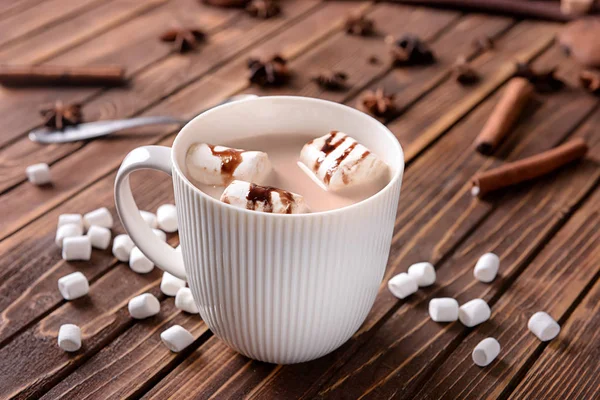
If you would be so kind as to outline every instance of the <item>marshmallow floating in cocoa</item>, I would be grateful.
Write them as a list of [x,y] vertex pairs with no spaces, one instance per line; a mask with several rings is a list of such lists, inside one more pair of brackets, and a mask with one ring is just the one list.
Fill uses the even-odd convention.
[[271,170],[271,164],[266,153],[259,151],[249,151],[221,146],[214,146],[204,143],[198,143],[191,146],[188,151],[186,157],[186,164],[190,177],[201,184],[221,186],[225,186],[234,180],[241,180],[260,183],[267,177]]
[[300,157],[301,163],[316,176],[326,189],[334,191],[349,188],[354,188],[377,181],[390,171],[387,165],[368,149],[346,134],[338,131],[333,131],[328,134],[310,141],[303,147]]
[[223,202],[239,208],[269,213],[286,214],[296,214],[307,213],[310,211],[302,196],[300,195],[277,188],[257,185],[253,183],[235,180],[225,190],[220,199]]

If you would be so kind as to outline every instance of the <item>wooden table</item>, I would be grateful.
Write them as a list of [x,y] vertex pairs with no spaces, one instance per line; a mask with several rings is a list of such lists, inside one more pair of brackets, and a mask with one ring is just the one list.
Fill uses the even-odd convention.
[[[240,10],[211,8],[192,0],[23,0],[0,3],[0,62],[15,64],[77,65],[114,63],[126,66],[132,84],[125,88],[0,88],[1,133],[0,138],[0,398],[233,398],[438,398],[591,399],[600,397],[600,189],[600,144],[598,99],[577,88],[578,66],[552,44],[560,24],[369,2],[284,1],[282,16],[266,20],[252,19]],[[38,107],[57,99],[83,102],[87,121],[164,114],[190,119],[204,108],[236,93],[289,94],[318,97],[353,105],[363,90],[380,87],[396,95],[397,114],[387,122],[405,149],[407,165],[388,267],[373,309],[361,329],[342,348],[316,361],[286,367],[256,362],[235,353],[210,332],[199,316],[182,313],[159,290],[160,270],[139,276],[106,251],[94,250],[91,262],[64,262],[54,242],[57,216],[69,212],[83,213],[105,205],[114,213],[113,186],[116,170],[127,151],[144,144],[170,144],[178,131],[175,127],[156,127],[120,133],[104,140],[45,146],[29,142],[26,132],[39,125]],[[512,74],[515,60],[532,61],[535,68],[559,67],[559,74],[570,86],[559,93],[539,95],[540,103],[523,117],[514,131],[493,157],[482,157],[470,147]],[[587,158],[545,178],[511,188],[481,201],[470,197],[469,177],[479,171],[543,151],[573,137],[584,137],[591,147]],[[492,320],[475,328],[431,322],[426,311],[429,299],[442,296],[455,297],[461,303],[481,296],[492,306]],[[411,32],[430,42],[438,62],[428,67],[390,68],[388,49],[382,37]],[[289,59],[295,77],[287,87],[266,90],[247,84],[246,58],[278,52]],[[395,299],[384,286],[388,279],[414,262],[429,260],[437,267],[437,283],[404,300]],[[154,211],[158,205],[173,201],[169,178],[155,173],[138,173],[133,182],[140,208]],[[208,32],[208,42],[197,51],[181,56],[156,39],[165,29],[179,24],[198,26]],[[539,309],[550,313],[562,326],[561,336],[549,343],[541,343],[526,328],[528,318]],[[163,304],[159,315],[139,322],[128,317],[127,302],[134,295],[148,291],[157,295]],[[90,280],[90,295],[74,301],[64,302],[57,289],[57,278],[81,270]],[[172,354],[160,342],[159,333],[177,323],[191,331],[197,340],[183,353]],[[346,13],[362,12],[375,21],[380,36],[366,38],[346,35],[342,26]],[[500,276],[489,285],[475,280],[471,272],[478,257],[489,250],[501,257]],[[342,70],[350,76],[348,91],[324,92],[309,79],[322,68]],[[471,351],[483,337],[495,336],[503,346],[499,359],[484,369],[471,361]],[[55,342],[62,323],[77,323],[83,330],[83,348],[72,355],[61,351]],[[468,56],[483,78],[476,86],[460,86],[451,76],[451,67],[459,54]],[[50,163],[54,186],[37,188],[25,180],[24,167],[37,162]],[[495,38],[495,49],[483,52],[473,49],[472,39],[487,35]],[[124,232],[117,222],[113,234]],[[374,55],[380,62],[367,62]]]

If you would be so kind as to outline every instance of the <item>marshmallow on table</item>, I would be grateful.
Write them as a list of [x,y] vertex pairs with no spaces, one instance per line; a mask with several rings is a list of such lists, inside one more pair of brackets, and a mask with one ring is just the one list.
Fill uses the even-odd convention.
[[184,328],[179,325],[176,325],[162,332],[160,336],[162,341],[169,350],[173,352],[179,352],[183,350],[194,342],[194,338],[192,334]]
[[166,243],[167,238],[166,233],[159,229],[152,229],[153,233],[162,241],[165,241]]
[[491,310],[488,304],[482,299],[474,299],[462,305],[459,309],[459,319],[463,325],[469,327],[473,327],[488,320],[491,315]]
[[140,211],[141,216],[149,227],[153,229],[157,228],[158,226],[157,222],[157,218],[155,214],[147,211]]
[[76,325],[72,324],[65,324],[60,327],[58,335],[58,343],[59,347],[65,351],[69,352],[73,352],[78,351],[81,347],[81,332],[80,328]]
[[144,319],[155,315],[160,312],[160,303],[158,299],[153,295],[149,293],[145,293],[131,299],[128,304],[128,309],[130,314],[132,318],[137,319]]
[[532,315],[528,322],[528,329],[543,342],[551,340],[555,338],[559,334],[561,329],[559,325],[550,315],[545,312],[540,311]]
[[156,214],[157,216],[158,227],[162,230],[169,233],[174,232],[178,230],[178,221],[177,216],[176,209],[175,205],[169,204],[164,204],[159,207]]
[[328,189],[334,191],[346,188],[357,187],[380,180],[389,170],[388,166],[368,149],[352,138],[341,132],[333,131],[331,133],[315,139],[304,145],[301,151],[300,160],[308,170],[312,171],[318,180]]
[[414,279],[417,283],[419,287],[424,287],[432,285],[436,279],[436,274],[435,269],[431,263],[427,262],[422,262],[411,265],[408,269],[408,275]]
[[257,185],[253,183],[235,180],[224,191],[220,199],[223,202],[239,208],[270,213],[285,214],[299,214],[309,212],[309,208],[305,202],[303,196],[277,188],[262,186]]
[[91,256],[92,248],[91,242],[89,236],[77,236],[75,237],[65,237],[62,242],[62,258],[67,261],[84,260],[90,260]]
[[80,272],[75,272],[68,275],[61,277],[58,281],[58,287],[61,294],[65,300],[73,300],[88,294],[89,290],[89,283],[86,277]]
[[95,225],[106,228],[112,228],[113,224],[113,220],[112,216],[110,212],[106,207],[100,208],[87,213],[83,217],[84,222],[86,229],[93,225]]
[[500,351],[500,345],[498,341],[494,338],[489,337],[481,341],[474,349],[472,353],[472,358],[475,364],[482,367],[489,365],[498,355]]
[[134,247],[130,252],[129,265],[132,270],[137,273],[142,274],[148,273],[152,271],[154,267],[154,263],[144,255],[138,247]]
[[499,258],[496,254],[492,253],[486,253],[479,258],[474,269],[474,274],[475,278],[482,282],[488,283],[494,280],[497,274],[499,267],[500,262]]
[[175,300],[175,306],[179,309],[192,314],[198,314],[198,309],[194,301],[190,288],[182,287],[177,292]]
[[108,248],[111,238],[111,231],[107,228],[102,227],[94,225],[91,225],[86,235],[90,238],[90,240],[92,247],[104,250]]
[[51,177],[49,167],[47,164],[43,163],[33,165],[26,167],[26,174],[28,179],[32,184],[39,185],[43,185],[51,182]]
[[431,319],[436,322],[450,322],[458,320],[459,310],[459,305],[457,301],[453,298],[435,298],[430,300],[428,309]]
[[112,253],[118,260],[124,262],[129,260],[131,251],[135,246],[133,242],[129,236],[125,234],[120,234],[115,237],[113,241]]
[[415,279],[414,279],[406,273],[401,273],[391,278],[388,282],[388,288],[393,295],[399,299],[403,299],[414,293],[418,291],[418,285]]
[[59,226],[56,233],[55,240],[56,245],[62,248],[63,244],[63,240],[68,237],[73,237],[82,236],[83,230],[81,225],[73,224],[66,224]]
[[59,214],[58,222],[57,226],[60,227],[64,225],[70,224],[74,224],[77,225],[83,230],[84,226],[83,222],[83,218],[81,214],[61,214],[60,216]]
[[221,146],[214,146],[203,143],[196,143],[189,148],[186,157],[186,166],[192,179],[202,184],[221,186],[225,186],[233,180],[241,180],[260,183],[268,176],[271,171],[271,164],[266,153],[258,151],[249,151]]
[[187,282],[174,276],[167,272],[164,272],[161,281],[160,288],[163,293],[168,296],[176,296],[179,290],[185,287]]

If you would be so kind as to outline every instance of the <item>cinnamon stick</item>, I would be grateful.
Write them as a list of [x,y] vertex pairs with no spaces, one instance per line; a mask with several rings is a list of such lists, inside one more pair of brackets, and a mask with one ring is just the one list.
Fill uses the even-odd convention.
[[504,164],[500,167],[477,174],[471,179],[472,187],[471,191],[472,195],[481,197],[490,192],[512,185],[536,178],[549,173],[571,162],[584,157],[588,149],[587,145],[583,139],[579,138],[570,141],[553,149],[518,161]]
[[119,66],[83,66],[79,67],[47,66],[0,66],[0,83],[6,86],[34,86],[45,85],[54,86],[87,85],[118,86],[122,85],[126,82],[124,68]]
[[485,155],[491,154],[496,148],[502,140],[510,131],[516,121],[530,98],[534,90],[533,85],[527,80],[523,78],[517,77],[510,80],[501,99],[497,104],[476,140],[475,143],[476,150]]

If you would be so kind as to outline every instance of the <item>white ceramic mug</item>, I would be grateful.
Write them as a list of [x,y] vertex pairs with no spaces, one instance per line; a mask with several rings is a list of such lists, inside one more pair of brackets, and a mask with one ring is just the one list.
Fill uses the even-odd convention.
[[[135,149],[127,155],[118,172],[115,185],[116,206],[124,226],[135,243],[148,258],[165,271],[188,281],[201,316],[215,334],[236,350],[252,359],[281,364],[296,363],[315,359],[336,349],[351,337],[362,324],[373,304],[387,264],[404,167],[403,152],[397,140],[384,125],[367,115],[344,105],[317,99],[281,96],[252,99],[219,106],[198,116],[186,125],[177,136],[172,147],[146,146]],[[350,206],[329,211],[295,215],[270,214],[242,209],[217,201],[196,188],[184,174],[186,150],[195,142],[218,144],[245,137],[267,134],[297,134],[321,136],[332,130],[345,132],[369,148],[390,166],[392,178],[388,185],[372,197]],[[178,252],[158,239],[142,219],[131,192],[128,175],[137,169],[158,169],[173,176],[182,252]]]

